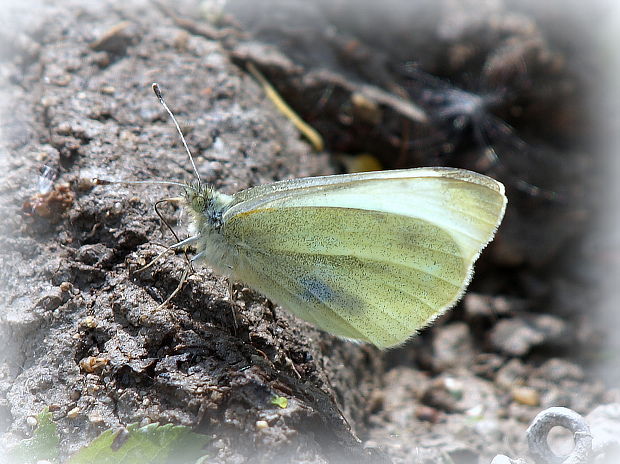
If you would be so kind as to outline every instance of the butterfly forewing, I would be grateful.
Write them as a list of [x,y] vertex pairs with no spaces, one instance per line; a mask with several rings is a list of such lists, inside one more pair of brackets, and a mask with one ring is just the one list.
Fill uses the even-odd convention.
[[419,169],[292,180],[247,190],[236,195],[230,208],[224,215],[223,235],[238,251],[239,261],[233,276],[326,331],[342,336],[369,341],[380,347],[398,345],[455,303],[469,281],[473,263],[481,250],[491,238],[504,213],[505,201],[502,185],[488,178],[461,169]]

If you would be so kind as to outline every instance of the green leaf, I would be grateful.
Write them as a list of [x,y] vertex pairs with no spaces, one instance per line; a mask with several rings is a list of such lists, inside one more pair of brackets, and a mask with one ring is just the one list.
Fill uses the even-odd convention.
[[271,400],[271,404],[278,406],[282,409],[285,409],[288,405],[288,399],[285,397],[278,396],[274,396]]
[[171,461],[177,464],[194,464],[205,455],[203,449],[210,439],[205,435],[193,433],[189,427],[168,424],[161,426],[156,423],[140,427],[136,424],[128,425],[126,429],[114,430],[107,430],[68,460],[66,464],[165,464]]
[[37,426],[31,438],[22,440],[17,446],[8,452],[8,462],[14,464],[33,464],[42,460],[55,461],[59,455],[59,445],[60,441],[56,425],[52,420],[52,415],[46,407],[37,417]]

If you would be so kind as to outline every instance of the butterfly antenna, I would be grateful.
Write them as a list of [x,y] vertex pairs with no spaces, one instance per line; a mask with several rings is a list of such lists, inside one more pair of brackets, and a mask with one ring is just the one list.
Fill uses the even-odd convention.
[[182,188],[186,188],[186,184],[170,181],[151,180],[139,181],[117,181],[98,178],[93,178],[92,181],[95,185],[138,185],[142,184],[149,185],[174,185]]
[[198,185],[201,186],[201,179],[193,158],[179,125],[174,115],[167,105],[164,99],[159,86],[157,83],[153,83],[152,86],[154,92],[160,103],[167,112],[171,118],[179,134],[183,144],[192,166],[195,174],[198,181]]

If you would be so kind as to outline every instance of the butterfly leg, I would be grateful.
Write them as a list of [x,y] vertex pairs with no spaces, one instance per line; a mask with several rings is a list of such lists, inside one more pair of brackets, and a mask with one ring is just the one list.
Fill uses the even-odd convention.
[[161,309],[167,305],[181,290],[186,281],[191,269],[189,266],[185,268],[179,283],[175,290],[167,297],[165,301],[155,308],[155,312]]
[[141,267],[134,272],[142,272],[150,268],[151,267],[160,260],[168,253],[171,251],[173,251],[171,247],[166,247],[166,249],[156,257],[147,264]]
[[235,310],[236,304],[236,300],[234,292],[234,283],[230,278],[226,278],[227,286],[228,296],[231,302],[231,310],[234,326],[236,336],[238,329],[238,324],[236,318],[236,314]]
[[200,237],[200,235],[196,235],[183,240],[171,246],[172,249],[183,248],[196,242]]

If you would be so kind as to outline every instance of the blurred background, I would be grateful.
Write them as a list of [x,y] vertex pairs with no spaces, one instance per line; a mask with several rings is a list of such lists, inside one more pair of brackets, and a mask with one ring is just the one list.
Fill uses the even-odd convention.
[[[497,453],[526,456],[525,429],[536,414],[547,407],[566,406],[587,417],[601,405],[620,403],[619,216],[618,97],[620,8],[613,1],[387,0],[263,0],[136,2],[5,2],[0,25],[2,214],[2,333],[6,347],[0,380],[1,431],[7,443],[15,443],[32,431],[26,418],[52,403],[63,436],[76,440],[60,453],[67,456],[105,429],[141,420],[181,423],[214,436],[209,453],[218,462],[245,462],[253,457],[280,463],[302,455],[309,462],[436,462],[439,455],[457,462],[488,462]],[[383,353],[322,335],[263,301],[239,289],[244,306],[234,306],[224,297],[226,285],[205,270],[201,283],[191,281],[175,302],[181,321],[160,321],[142,308],[174,290],[184,260],[178,256],[149,276],[129,275],[128,267],[158,255],[152,241],[170,242],[149,205],[163,194],[151,189],[93,189],[88,178],[189,180],[192,176],[174,132],[150,93],[150,81],[160,82],[177,115],[203,176],[228,193],[261,183],[299,176],[427,166],[455,166],[483,173],[504,182],[510,204],[495,241],[483,252],[467,294],[459,305],[403,347]],[[263,395],[286,390],[294,400],[286,411],[264,418]],[[176,229],[184,230],[179,211],[169,208],[163,214]],[[252,377],[241,360],[256,367],[263,358],[273,364]],[[226,388],[221,397],[194,390],[205,384]],[[255,432],[257,418],[270,424],[270,434]],[[83,359],[107,359],[89,373]],[[235,382],[242,378],[257,390],[250,395]],[[77,407],[85,411],[75,419],[66,415]],[[607,423],[617,428],[620,419],[612,414]],[[85,316],[99,322],[85,330]],[[180,352],[184,360],[164,363]]]

